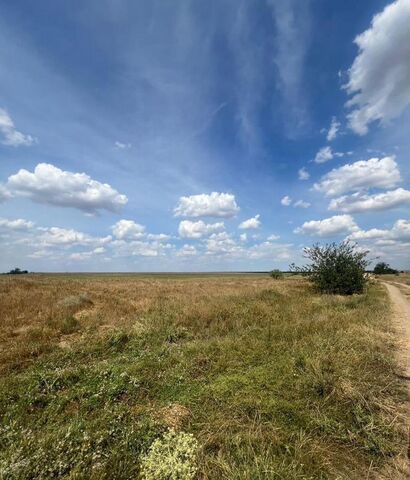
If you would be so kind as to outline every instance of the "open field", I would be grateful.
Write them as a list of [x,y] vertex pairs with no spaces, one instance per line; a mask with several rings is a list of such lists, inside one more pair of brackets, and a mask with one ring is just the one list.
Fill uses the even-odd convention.
[[0,278],[0,417],[0,479],[139,479],[141,458],[152,443],[170,428],[194,434],[199,446],[197,479],[343,479],[400,478],[400,471],[385,470],[395,456],[406,449],[406,434],[400,406],[406,395],[396,374],[394,351],[396,342],[389,319],[389,303],[383,286],[371,284],[364,295],[347,297],[314,294],[307,282],[297,276],[275,281],[264,275],[174,275],[170,276],[130,275],[38,275]]

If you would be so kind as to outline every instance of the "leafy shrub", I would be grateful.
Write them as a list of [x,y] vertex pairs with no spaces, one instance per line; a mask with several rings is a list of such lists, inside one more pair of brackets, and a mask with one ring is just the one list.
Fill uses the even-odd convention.
[[380,262],[375,265],[374,270],[373,269],[374,274],[379,274],[377,275],[384,274],[396,274],[399,272],[398,271],[390,267],[390,265],[384,262]]
[[339,244],[334,243],[323,246],[316,244],[309,248],[304,249],[305,257],[309,259],[311,263],[302,267],[297,267],[291,264],[291,270],[301,273],[308,276],[320,292],[334,294],[350,295],[356,293],[362,293],[367,280],[365,274],[365,270],[369,263],[367,259],[368,251],[361,251],[357,250],[355,245],[346,241]]
[[193,480],[197,472],[196,462],[198,450],[198,444],[193,435],[182,432],[178,433],[171,429],[162,438],[154,441],[145,456],[143,456],[141,463],[141,477],[145,480]]
[[274,269],[270,272],[270,276],[274,279],[280,279],[284,277],[283,271],[282,273],[279,269]]

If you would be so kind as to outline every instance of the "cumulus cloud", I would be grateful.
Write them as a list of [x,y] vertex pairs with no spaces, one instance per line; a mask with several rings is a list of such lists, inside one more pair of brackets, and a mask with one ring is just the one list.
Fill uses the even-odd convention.
[[186,244],[184,246],[176,252],[176,255],[180,257],[189,257],[197,255],[198,253],[197,249],[194,246]]
[[329,210],[334,210],[349,213],[386,210],[400,206],[410,202],[410,191],[399,187],[398,189],[377,194],[370,195],[359,192],[349,196],[344,196],[332,199],[329,205]]
[[137,239],[142,237],[145,233],[145,226],[139,224],[131,220],[122,219],[114,224],[111,228],[114,236],[118,239]]
[[126,196],[119,193],[108,184],[104,184],[92,179],[85,173],[74,173],[62,170],[50,164],[40,163],[35,168],[34,172],[23,169],[8,178],[7,189],[12,195],[26,197],[35,202],[57,206],[77,208],[87,213],[96,214],[100,210],[117,211],[126,204],[128,200]]
[[355,232],[348,236],[349,239],[354,240],[383,239],[386,244],[393,244],[397,242],[406,242],[410,241],[410,221],[404,219],[400,219],[395,222],[393,226],[390,230],[386,229],[381,229],[359,230]]
[[285,196],[281,199],[281,204],[286,207],[291,205],[292,201],[292,199],[288,196],[287,195]]
[[358,161],[332,170],[323,177],[319,183],[314,184],[314,189],[328,196],[337,195],[351,191],[359,191],[365,189],[374,187],[383,188],[390,188],[395,186],[401,179],[399,170],[394,156],[387,156],[383,158],[372,158],[366,161]]
[[279,239],[281,237],[278,235],[273,234],[268,237],[267,238],[268,241],[275,241]]
[[70,254],[68,258],[71,260],[78,261],[83,261],[88,260],[93,257],[96,256],[100,255],[106,252],[106,249],[103,247],[98,247],[94,249],[89,251],[77,252]]
[[161,234],[149,234],[147,235],[147,239],[152,240],[159,242],[163,242],[167,241],[171,239],[171,236],[163,233],[159,233]]
[[224,229],[224,223],[220,222],[212,224],[207,224],[201,220],[194,222],[188,220],[180,221],[178,232],[181,238],[187,238],[198,239],[208,235],[212,233],[220,231]]
[[206,243],[206,255],[233,255],[238,252],[243,250],[236,243],[229,234],[225,232],[215,233],[210,236]]
[[301,200],[299,200],[294,203],[294,207],[305,208],[307,208],[311,206],[312,205],[308,202]]
[[332,117],[331,124],[327,133],[327,141],[331,141],[335,139],[337,136],[339,129],[341,125],[340,122],[338,122],[336,117]]
[[16,147],[21,146],[29,146],[36,142],[36,139],[30,135],[26,135],[22,133],[16,129],[13,121],[6,110],[0,108],[0,131],[3,136],[1,143],[4,145]]
[[310,174],[309,173],[306,169],[307,168],[303,167],[302,168],[298,170],[298,176],[299,180],[308,180],[310,178]]
[[320,220],[314,220],[305,222],[302,226],[295,229],[294,232],[296,233],[309,235],[323,237],[330,237],[335,235],[351,233],[359,229],[352,216],[348,215],[338,215],[332,217]]
[[332,159],[334,155],[331,148],[332,147],[326,146],[320,149],[317,153],[315,157],[314,162],[319,164],[324,163]]
[[228,193],[223,193],[213,192],[210,194],[203,194],[181,197],[178,204],[174,210],[175,216],[196,217],[206,216],[227,218],[232,217],[239,212],[240,209],[236,203],[235,196]]
[[22,219],[9,220],[4,218],[0,218],[0,228],[4,229],[17,230],[26,230],[30,229],[34,227],[34,223],[33,222]]
[[389,5],[372,19],[371,27],[356,37],[355,42],[360,50],[349,71],[349,78],[345,87],[349,95],[354,95],[347,104],[354,109],[348,116],[350,128],[358,134],[363,135],[368,132],[369,124],[375,121],[386,122],[400,115],[410,103],[410,41],[410,2],[406,0],[397,0]]
[[100,237],[94,237],[82,232],[76,230],[57,227],[51,227],[47,228],[39,228],[39,233],[36,240],[43,246],[49,247],[52,246],[75,246],[90,245],[99,246],[107,244],[112,240],[112,236]]
[[259,221],[260,216],[259,214],[254,217],[248,219],[240,223],[239,227],[237,228],[242,229],[256,229],[260,227],[261,223],[260,219]]

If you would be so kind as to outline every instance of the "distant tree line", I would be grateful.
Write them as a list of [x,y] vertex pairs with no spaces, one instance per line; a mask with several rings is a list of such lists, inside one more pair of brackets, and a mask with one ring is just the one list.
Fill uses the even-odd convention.
[[373,273],[378,275],[385,274],[396,274],[399,272],[398,271],[390,267],[390,265],[384,262],[380,262],[376,264],[374,268]]
[[27,274],[29,273],[28,270],[22,270],[18,267],[13,269],[6,273],[9,274],[15,275],[20,274]]

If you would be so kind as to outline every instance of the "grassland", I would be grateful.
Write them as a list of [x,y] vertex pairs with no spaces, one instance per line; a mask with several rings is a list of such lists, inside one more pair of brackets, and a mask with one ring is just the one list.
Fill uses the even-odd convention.
[[406,398],[395,372],[395,338],[391,330],[387,297],[380,284],[371,285],[364,295],[347,297],[317,295],[303,279],[292,277],[276,281],[262,275],[212,276],[42,276],[0,277],[0,479],[139,479],[141,458],[155,439],[160,438],[169,428],[193,434],[199,445],[198,479],[218,479],[344,479],[399,478],[399,471],[382,474],[404,448],[406,439],[399,406]]

